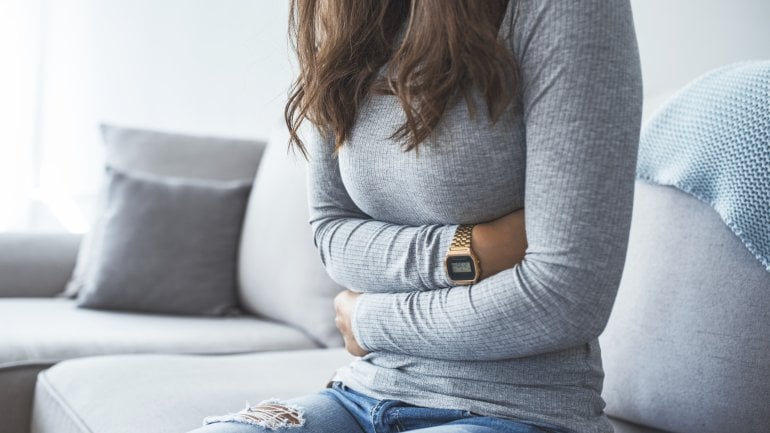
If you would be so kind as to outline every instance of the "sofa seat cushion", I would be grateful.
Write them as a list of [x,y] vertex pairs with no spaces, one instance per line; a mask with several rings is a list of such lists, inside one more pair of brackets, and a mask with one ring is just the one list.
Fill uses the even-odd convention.
[[0,301],[0,368],[29,363],[52,363],[71,358],[95,355],[133,353],[184,353],[213,354],[236,353],[283,349],[296,349],[317,347],[304,333],[288,326],[247,316],[227,318],[205,318],[97,311],[77,308],[73,300],[65,299],[43,299],[9,298]]
[[[236,412],[249,404],[272,398],[286,399],[318,391],[324,387],[336,369],[354,360],[344,349],[319,349],[283,352],[221,356],[160,355],[131,355],[85,358],[63,362],[41,373],[37,381],[31,433],[134,433],[187,432],[200,426],[204,417]],[[612,419],[616,433],[667,433],[662,431]]]
[[33,412],[32,433],[148,433],[185,432],[200,427],[205,416],[227,414],[243,409],[248,402],[254,404],[269,398],[289,398],[318,391],[324,387],[336,369],[354,359],[342,349],[319,349],[317,350],[222,356],[144,355],[114,356],[86,358],[63,362],[41,373],[38,378]]

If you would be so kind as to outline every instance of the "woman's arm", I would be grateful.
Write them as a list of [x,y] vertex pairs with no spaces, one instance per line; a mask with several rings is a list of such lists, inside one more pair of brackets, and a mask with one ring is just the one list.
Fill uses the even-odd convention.
[[[373,220],[355,205],[345,189],[331,142],[323,139],[316,129],[312,127],[305,138],[309,154],[308,173],[308,190],[310,217],[315,242],[327,271],[338,284],[357,292],[405,292],[431,290],[452,287],[444,270],[444,259],[458,225],[428,225],[413,227]],[[524,230],[524,209],[474,228],[473,248],[481,260],[482,279],[514,265],[523,257],[526,241]]]
[[632,208],[635,168],[641,117],[641,74],[629,0],[558,1],[522,0],[513,40],[515,57],[519,67],[526,129],[526,184],[525,188],[526,232],[529,245],[521,263],[470,287],[458,287],[427,292],[359,295],[352,312],[352,331],[359,345],[367,351],[388,351],[441,359],[488,360],[521,357],[564,349],[591,341],[602,332],[611,310],[624,265]]

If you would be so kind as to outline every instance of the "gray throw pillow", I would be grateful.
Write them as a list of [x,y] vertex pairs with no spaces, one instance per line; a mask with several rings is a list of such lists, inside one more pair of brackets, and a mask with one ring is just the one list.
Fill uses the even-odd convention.
[[234,312],[237,304],[236,285],[237,254],[244,212],[251,185],[251,181],[226,181],[194,180],[153,175],[107,168],[106,207],[98,239],[93,240],[94,259],[85,276],[84,284],[78,295],[77,304],[82,307],[174,314],[216,316]]
[[[104,144],[106,164],[119,169],[143,172],[163,176],[170,176],[194,179],[223,180],[253,180],[264,149],[264,142],[259,141],[174,133],[102,124],[100,128]],[[95,258],[93,251],[98,248],[93,244],[95,239],[101,238],[100,232],[102,228],[101,215],[98,215],[97,220],[93,222],[91,231],[85,235],[81,243],[74,272],[62,296],[74,297],[83,285],[85,276]],[[97,208],[104,209],[103,196]]]
[[328,347],[342,345],[342,339],[335,326],[333,298],[342,289],[326,273],[315,245],[309,221],[306,187],[305,161],[300,157],[287,153],[288,134],[284,127],[271,136],[257,174],[245,216],[239,258],[239,294],[243,308],[254,314],[294,326],[304,331],[319,344]]

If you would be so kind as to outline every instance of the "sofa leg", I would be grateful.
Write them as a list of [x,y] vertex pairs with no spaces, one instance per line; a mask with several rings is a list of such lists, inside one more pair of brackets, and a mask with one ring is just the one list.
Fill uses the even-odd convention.
[[0,420],[2,420],[2,432],[7,433],[26,433],[30,432],[31,413],[37,373],[50,366],[46,365],[23,365],[0,368]]

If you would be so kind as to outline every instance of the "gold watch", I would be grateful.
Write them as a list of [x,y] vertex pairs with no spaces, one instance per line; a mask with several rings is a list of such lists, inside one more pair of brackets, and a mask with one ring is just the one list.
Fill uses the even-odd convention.
[[474,225],[460,225],[456,231],[453,239],[445,259],[445,270],[450,280],[457,285],[468,285],[476,283],[480,279],[481,271],[481,266],[478,258],[471,248],[471,235]]

